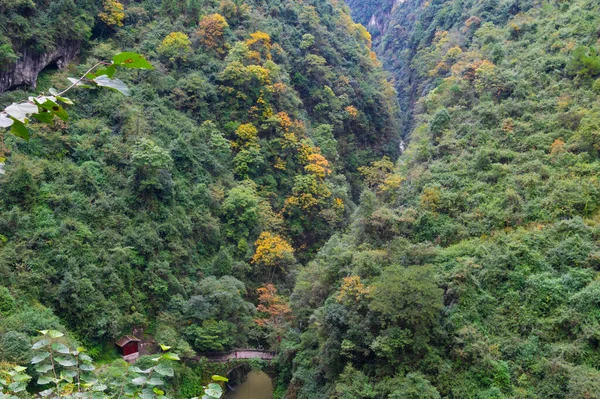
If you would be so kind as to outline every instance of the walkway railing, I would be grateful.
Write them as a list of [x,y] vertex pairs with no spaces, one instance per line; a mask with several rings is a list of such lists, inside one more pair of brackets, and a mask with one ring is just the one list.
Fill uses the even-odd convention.
[[273,359],[276,355],[276,352],[272,351],[268,351],[253,349],[238,349],[227,352],[208,352],[200,353],[196,356],[189,358],[192,360],[198,361],[202,358],[207,358],[211,362],[227,362],[232,360],[241,359],[252,359],[256,358],[269,361]]

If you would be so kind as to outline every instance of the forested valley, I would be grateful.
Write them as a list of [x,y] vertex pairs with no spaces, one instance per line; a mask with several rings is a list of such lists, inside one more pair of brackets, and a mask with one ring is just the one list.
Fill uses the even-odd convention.
[[[600,5],[592,0],[349,0],[177,0],[0,0],[0,127],[0,157],[4,163],[0,177],[0,399],[28,398],[32,395],[95,398],[220,397],[212,388],[229,367],[205,361],[201,355],[252,347],[276,352],[273,361],[250,361],[271,375],[275,398],[297,399],[527,399],[600,399]],[[127,367],[115,350],[115,341],[135,330],[144,342],[167,344],[135,362],[131,391],[115,382]],[[56,110],[29,100],[50,115],[19,118],[13,106],[42,93],[57,93],[73,84],[68,97]],[[80,371],[92,373],[91,392],[82,392]],[[66,356],[55,365],[53,352]]]

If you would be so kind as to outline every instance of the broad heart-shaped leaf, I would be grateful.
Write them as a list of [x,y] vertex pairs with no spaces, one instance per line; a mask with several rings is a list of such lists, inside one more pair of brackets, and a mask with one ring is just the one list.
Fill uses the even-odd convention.
[[42,385],[48,384],[52,382],[54,382],[54,378],[47,376],[42,376],[38,378],[37,383],[37,384]]
[[228,382],[229,380],[228,378],[218,375],[214,375],[211,377],[213,381],[219,381]]
[[52,394],[54,390],[52,389],[54,388],[52,388],[39,392],[40,396],[45,397],[46,397]]
[[24,381],[18,381],[20,382],[15,382],[10,384],[8,387],[9,390],[15,393],[24,391],[26,389],[27,383]]
[[222,389],[218,384],[212,383],[208,385],[209,386],[205,389],[205,393],[210,396],[217,397],[215,398],[220,398],[223,392],[222,393]]
[[17,372],[21,372],[26,370],[28,368],[21,366],[14,366],[13,369],[14,370]]
[[49,124],[53,121],[54,117],[54,116],[51,112],[44,110],[44,112],[36,113],[38,114],[33,114],[32,117],[40,122],[44,123]]
[[18,121],[25,122],[28,117],[32,114],[38,113],[38,106],[34,104],[28,103],[24,103],[18,104],[14,103],[7,107],[4,111],[10,116]]
[[17,375],[13,377],[13,381],[17,382],[20,381],[27,381],[33,378],[26,374],[17,374]]
[[153,67],[142,55],[132,52],[125,52],[118,54],[113,57],[113,63],[118,66],[121,66],[129,68],[148,69],[153,69]]
[[148,374],[155,368],[151,367],[147,369],[143,370],[140,368],[136,366],[132,366],[130,369],[130,371],[137,373]]
[[53,368],[52,365],[48,364],[44,364],[46,365],[41,365],[35,368],[36,372],[40,374],[43,374],[49,371]]
[[45,338],[33,344],[32,349],[39,349],[46,346],[50,343],[50,340],[46,338]]
[[69,354],[70,352],[69,348],[65,345],[61,343],[55,343],[51,346],[54,351],[64,354]]
[[127,96],[131,95],[129,89],[125,84],[125,83],[118,79],[110,79],[107,75],[102,75],[92,80],[99,86],[107,87],[118,91]]
[[147,384],[150,385],[155,386],[162,385],[165,383],[159,378],[153,377],[147,381]]
[[76,365],[77,364],[75,360],[73,359],[64,359],[58,362],[58,363],[63,366],[66,367],[71,367]]
[[93,365],[89,364],[81,364],[79,368],[84,371],[91,371],[95,370],[95,367]]
[[10,132],[14,135],[22,138],[26,141],[28,142],[30,138],[30,133],[25,124],[17,120],[12,119],[14,123],[11,127]]
[[163,345],[165,344],[160,344],[161,349],[164,351],[168,351],[170,348],[171,350],[171,346]]
[[135,385],[144,385],[146,383],[147,379],[146,377],[136,377],[138,378],[134,378],[131,382]]
[[160,396],[163,396],[164,395],[164,391],[160,390],[160,389],[155,387],[154,389],[153,387],[153,391],[156,395]]
[[94,391],[100,392],[106,390],[108,387],[106,385],[102,384],[96,384],[98,385],[94,385],[92,389]]
[[62,370],[61,373],[61,378],[62,376],[71,377],[76,377],[77,375],[77,371],[75,370]]
[[[91,362],[93,360],[89,355],[81,353],[79,356],[79,358],[83,361]],[[82,352],[79,347],[78,350],[80,352]]]
[[49,97],[42,97],[41,99],[46,101],[42,102],[38,102],[38,105],[42,108],[50,112],[58,117],[64,121],[68,121],[68,115],[62,106],[58,104]]
[[32,364],[36,364],[41,362],[47,358],[50,354],[48,352],[44,352],[34,357],[31,362]]
[[140,398],[143,399],[154,399],[156,396],[153,390],[154,389],[148,388],[144,388],[139,395]]
[[9,127],[14,123],[12,119],[5,114],[4,113],[0,113],[0,128],[5,128]]
[[215,383],[209,383],[208,388],[222,393],[222,389],[220,385]]
[[155,371],[159,374],[160,374],[164,376],[172,377],[174,376],[174,372],[173,368],[164,363],[159,363],[156,367]]
[[65,335],[61,332],[56,330],[50,330],[49,329],[48,334],[51,338],[59,338],[64,336]]

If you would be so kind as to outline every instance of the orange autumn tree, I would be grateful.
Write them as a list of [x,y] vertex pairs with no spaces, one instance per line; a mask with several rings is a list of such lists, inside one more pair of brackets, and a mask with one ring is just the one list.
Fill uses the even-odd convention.
[[259,303],[257,307],[260,317],[253,320],[261,327],[264,327],[269,331],[268,336],[275,338],[277,342],[285,330],[287,325],[291,318],[291,308],[285,301],[283,297],[277,294],[277,289],[273,284],[269,283],[257,289]]
[[216,13],[205,16],[200,22],[197,33],[200,39],[200,43],[206,48],[215,51],[219,54],[223,54],[225,45],[224,34],[225,31],[229,26],[226,20],[222,15]]

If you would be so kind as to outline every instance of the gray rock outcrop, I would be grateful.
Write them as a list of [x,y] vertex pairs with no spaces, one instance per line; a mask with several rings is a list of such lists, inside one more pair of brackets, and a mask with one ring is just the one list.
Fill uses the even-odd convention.
[[15,63],[6,67],[0,68],[0,93],[13,88],[24,86],[32,88],[36,88],[38,74],[47,67],[52,64],[56,64],[59,69],[66,67],[75,57],[79,53],[80,47],[80,42],[76,41],[69,41],[57,44],[56,49],[52,51],[44,53],[37,53],[27,49],[21,50],[21,56]]

